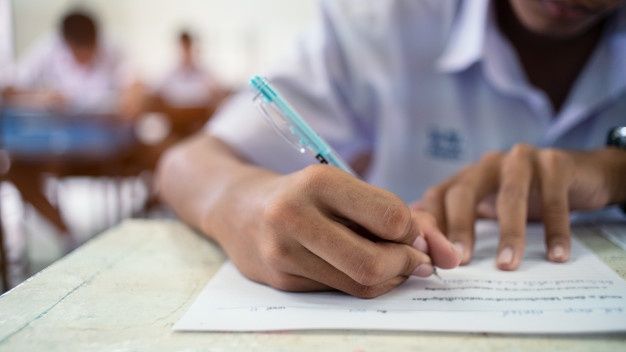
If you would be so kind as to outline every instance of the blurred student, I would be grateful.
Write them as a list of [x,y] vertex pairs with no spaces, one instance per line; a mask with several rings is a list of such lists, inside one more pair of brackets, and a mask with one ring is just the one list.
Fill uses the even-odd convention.
[[6,103],[20,107],[50,110],[54,112],[82,114],[119,114],[127,116],[136,115],[141,105],[141,85],[133,79],[127,65],[119,51],[103,39],[96,21],[92,15],[82,10],[73,10],[64,15],[60,21],[58,31],[47,35],[33,46],[18,63],[13,83],[3,89],[3,95]]
[[[138,114],[142,104],[142,85],[133,78],[120,52],[104,39],[93,15],[81,10],[71,10],[60,19],[58,30],[47,35],[36,43],[18,63],[10,85],[3,89],[3,104],[16,108],[10,114],[12,123],[26,131],[26,142],[17,141],[17,149],[26,154],[38,154],[51,158],[56,153],[67,159],[71,169],[71,157],[78,154],[82,157],[104,155],[108,156],[127,144],[131,137],[128,121],[108,125],[104,130],[100,117],[107,120],[113,117],[131,118]],[[62,237],[67,240],[65,244],[70,249],[75,243],[70,230],[58,208],[52,205],[43,192],[43,177],[47,171],[45,163],[16,163],[12,163],[9,179],[19,190],[24,200],[32,205],[54,225]],[[37,127],[28,123],[20,124],[24,117],[31,117],[40,123]],[[65,121],[64,116],[86,117],[80,125],[74,120]],[[36,133],[42,138],[28,139],[29,130],[39,128]]]
[[[248,92],[231,101],[206,132],[181,144],[166,155],[161,164],[159,186],[166,201],[187,221],[218,242],[245,276],[283,290],[302,291],[335,289],[362,297],[377,297],[403,282],[410,275],[429,276],[435,266],[449,269],[472,260],[475,218],[484,213],[497,217],[501,229],[495,263],[502,270],[516,270],[524,257],[525,221],[539,213],[545,226],[546,260],[566,262],[570,254],[570,211],[602,209],[613,204],[626,204],[626,151],[606,146],[606,135],[614,126],[626,126],[626,10],[623,0],[383,0],[328,0],[323,3],[318,29],[267,76],[316,129],[347,161],[367,166],[361,170],[366,183],[334,167],[319,165],[305,167],[308,159],[288,147],[258,115]],[[406,202],[420,201],[419,210],[411,211]]]
[[210,73],[198,61],[198,50],[194,36],[189,31],[182,31],[178,36],[178,64],[168,73],[167,73],[157,89],[157,93],[169,106],[178,107],[202,107],[207,106],[217,98],[222,93],[218,83]]

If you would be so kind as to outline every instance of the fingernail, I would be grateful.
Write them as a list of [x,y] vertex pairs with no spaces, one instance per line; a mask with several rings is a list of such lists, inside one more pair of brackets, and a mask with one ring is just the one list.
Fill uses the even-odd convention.
[[460,242],[456,241],[458,242],[454,242],[453,245],[454,249],[457,254],[458,258],[461,260],[463,260],[464,256],[464,245]]
[[556,261],[563,261],[567,259],[566,256],[565,248],[561,245],[556,245],[550,250],[550,254],[551,260]]
[[414,276],[423,277],[428,277],[432,275],[433,273],[433,266],[430,264],[421,264],[413,271],[412,275]]
[[428,251],[428,245],[426,241],[423,236],[418,236],[415,240],[413,245],[414,247],[415,248],[424,253],[427,253]]
[[512,248],[510,247],[505,247],[505,248],[501,250],[497,258],[498,265],[499,264],[509,264],[513,261],[513,257],[514,253]]

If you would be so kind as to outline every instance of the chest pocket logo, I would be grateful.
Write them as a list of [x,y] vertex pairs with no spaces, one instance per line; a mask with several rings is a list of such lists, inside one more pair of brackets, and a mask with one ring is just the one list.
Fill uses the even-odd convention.
[[457,130],[453,129],[431,128],[428,133],[428,141],[427,152],[431,158],[451,160],[459,160],[462,158],[463,150],[463,143],[461,135]]

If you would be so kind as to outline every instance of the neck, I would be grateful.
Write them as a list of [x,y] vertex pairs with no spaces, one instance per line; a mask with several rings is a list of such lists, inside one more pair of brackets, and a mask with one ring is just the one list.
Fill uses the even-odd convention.
[[599,42],[603,32],[605,21],[601,21],[590,29],[578,35],[565,38],[547,36],[531,31],[520,22],[508,1],[497,0],[496,3],[497,22],[500,29],[515,49],[530,84],[545,92],[549,97],[555,113],[561,109],[575,82]]
[[583,47],[595,44],[601,36],[606,20],[600,21],[586,31],[573,35],[564,37],[552,36],[535,32],[529,29],[522,23],[514,12],[509,0],[504,1],[495,1],[498,25],[512,43],[517,46],[531,47],[538,50],[542,50],[559,51],[560,48],[567,47]]

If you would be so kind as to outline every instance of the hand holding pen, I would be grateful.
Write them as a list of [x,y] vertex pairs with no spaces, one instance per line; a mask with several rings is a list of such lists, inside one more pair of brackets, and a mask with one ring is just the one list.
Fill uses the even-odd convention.
[[[275,192],[276,197],[269,202],[265,214],[270,233],[277,234],[272,239],[280,250],[270,252],[270,256],[279,257],[273,270],[288,268],[285,273],[306,281],[288,280],[289,284],[301,282],[308,291],[321,283],[320,289],[331,287],[357,296],[370,297],[379,295],[398,285],[411,275],[426,277],[434,274],[434,267],[451,268],[459,264],[460,258],[454,247],[437,228],[433,217],[424,212],[412,211],[397,196],[359,180],[348,166],[331,148],[264,79],[255,76],[250,83],[259,93],[255,99],[272,125],[283,136],[302,153],[309,153],[320,161],[337,167],[313,166],[291,175],[283,176],[291,179],[287,187]],[[278,288],[299,290],[300,285],[286,285],[281,281]]]

